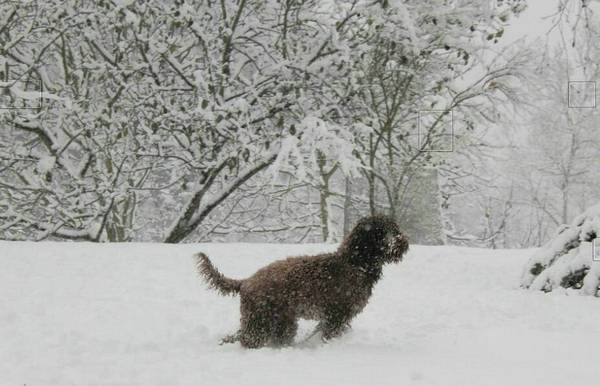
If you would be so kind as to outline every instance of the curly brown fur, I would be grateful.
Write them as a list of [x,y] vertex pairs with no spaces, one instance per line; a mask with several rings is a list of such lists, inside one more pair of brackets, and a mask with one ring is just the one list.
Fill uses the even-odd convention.
[[385,216],[377,215],[361,219],[335,253],[289,258],[274,262],[262,268],[249,278],[242,280],[228,279],[216,270],[206,255],[201,253],[196,255],[198,270],[211,287],[225,295],[239,293],[241,298],[241,326],[239,331],[224,338],[221,343],[241,342],[242,346],[252,348],[267,346],[279,346],[292,344],[297,330],[297,320],[301,318],[319,321],[316,331],[321,333],[323,339],[328,340],[342,334],[349,326],[351,320],[367,305],[374,285],[381,277],[383,264],[400,262],[408,247],[408,241],[393,220]]

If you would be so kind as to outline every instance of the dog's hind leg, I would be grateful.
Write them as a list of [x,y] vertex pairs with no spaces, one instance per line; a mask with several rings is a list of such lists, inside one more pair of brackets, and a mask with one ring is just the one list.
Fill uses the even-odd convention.
[[290,311],[286,312],[282,310],[278,310],[272,321],[271,342],[274,346],[285,346],[292,345],[298,328],[298,324],[296,319],[294,313]]
[[240,330],[237,331],[237,332],[233,334],[227,335],[220,340],[219,345],[234,343],[240,340]]
[[242,316],[241,321],[240,343],[245,347],[250,348],[257,348],[267,346],[281,347],[293,344],[297,329],[296,314],[285,304],[276,304],[272,301],[256,302],[242,296],[241,307],[241,312]]
[[242,297],[240,305],[241,317],[241,325],[239,333],[239,340],[242,346],[248,348],[259,348],[267,345],[269,341],[271,327],[270,329],[271,314],[264,303],[256,303],[250,298],[246,297]]
[[262,324],[264,323],[260,320],[254,319],[247,322],[248,323],[243,323],[239,337],[239,340],[242,346],[246,348],[259,348],[267,345],[269,341],[270,336],[267,329]]

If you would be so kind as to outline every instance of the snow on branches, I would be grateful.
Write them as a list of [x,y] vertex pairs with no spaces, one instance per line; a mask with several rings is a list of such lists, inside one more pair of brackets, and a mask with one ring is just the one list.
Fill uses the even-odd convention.
[[559,288],[571,288],[579,291],[584,294],[597,296],[600,285],[600,244],[598,236],[600,232],[600,204],[590,208],[582,214],[575,218],[572,224],[562,226],[553,239],[532,256],[527,265],[521,280],[521,285],[525,288],[549,292]]
[[[519,12],[518,0],[494,10],[480,10],[476,0],[449,2],[440,0],[379,2],[336,0],[332,1],[224,0],[218,3],[203,0],[97,1],[34,0],[0,3],[1,102],[16,108],[0,109],[0,153],[0,238],[15,239],[50,237],[94,241],[129,241],[151,232],[165,242],[183,242],[233,198],[244,197],[279,170],[292,173],[299,184],[308,184],[319,190],[320,219],[325,240],[330,233],[334,174],[368,169],[386,188],[395,206],[412,167],[439,166],[413,146],[406,134],[422,106],[449,110],[498,93],[511,68],[491,72],[469,87],[457,87],[453,82],[476,64],[480,49],[500,39],[507,16]],[[374,72],[388,67],[395,62],[394,72]]]
[[[51,237],[119,241],[130,240],[144,223],[138,221],[140,209],[150,197],[161,196],[173,223],[162,236],[165,241],[176,242],[188,237],[209,213],[249,179],[273,163],[285,139],[299,136],[293,130],[308,119],[336,123],[343,132],[343,107],[338,107],[347,77],[347,40],[339,39],[345,25],[318,8],[318,1],[288,2],[223,1],[219,5],[204,1],[88,2],[55,0],[46,2],[31,1],[24,3],[4,2],[1,6],[0,45],[3,49],[3,84],[13,81],[10,98],[23,96],[24,90],[14,85],[32,85],[27,95],[37,95],[34,85],[39,83],[46,101],[33,109],[1,109],[0,118],[7,129],[0,134],[0,182],[2,210],[3,238]],[[310,153],[315,142],[298,141],[302,152]],[[144,206],[147,218],[157,214],[152,207]],[[351,136],[342,132],[337,142]]]

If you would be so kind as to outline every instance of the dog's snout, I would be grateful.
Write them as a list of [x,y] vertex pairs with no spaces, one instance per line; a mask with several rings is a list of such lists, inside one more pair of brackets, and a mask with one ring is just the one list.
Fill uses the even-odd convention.
[[390,234],[387,234],[384,239],[385,244],[387,245],[391,245],[394,241],[395,238],[394,235]]

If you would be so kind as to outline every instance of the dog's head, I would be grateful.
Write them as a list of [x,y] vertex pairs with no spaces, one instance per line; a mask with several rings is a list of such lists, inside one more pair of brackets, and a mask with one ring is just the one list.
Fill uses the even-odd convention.
[[363,264],[375,264],[396,263],[400,261],[408,249],[409,245],[407,237],[402,233],[393,219],[387,216],[378,215],[363,218],[357,223],[340,247],[340,252],[345,255],[350,257],[352,261]]

